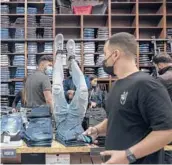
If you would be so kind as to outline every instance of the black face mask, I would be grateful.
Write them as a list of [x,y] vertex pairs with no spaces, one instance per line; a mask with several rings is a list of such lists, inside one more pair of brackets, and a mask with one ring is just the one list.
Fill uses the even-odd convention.
[[106,73],[112,76],[116,76],[114,73],[114,65],[112,66],[106,66],[107,60],[113,55],[110,56],[106,59],[103,61],[103,68]]

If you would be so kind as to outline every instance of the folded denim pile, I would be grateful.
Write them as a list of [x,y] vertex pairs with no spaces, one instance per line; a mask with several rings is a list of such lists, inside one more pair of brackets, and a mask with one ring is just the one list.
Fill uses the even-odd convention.
[[10,78],[10,73],[8,67],[1,67],[1,82],[5,82],[9,80]]
[[102,63],[105,58],[104,54],[99,54],[98,58],[97,59],[96,65],[98,66],[102,66]]
[[16,14],[24,14],[25,12],[24,7],[17,7],[16,10]]
[[16,71],[15,78],[24,78],[25,76],[25,71],[24,67],[17,67]]
[[109,37],[109,33],[108,28],[99,28],[97,34],[97,38],[102,39],[108,39]]
[[5,28],[1,28],[1,39],[8,39],[9,37],[9,29]]
[[104,71],[103,67],[99,67],[101,68],[98,68],[98,78],[108,78],[110,76]]
[[49,108],[45,107],[40,107],[36,108],[33,108],[30,114],[28,115],[29,121],[28,125],[26,129],[21,135],[22,138],[29,147],[50,147],[53,139],[53,131],[51,117]]
[[4,55],[1,54],[0,66],[8,66],[10,63],[8,56],[9,55],[6,55],[2,54]]
[[140,53],[144,53],[142,54],[146,53],[149,53],[150,51],[150,47],[149,43],[141,43],[139,46]]
[[5,83],[1,84],[1,95],[9,95],[9,89],[8,84],[3,84]]
[[51,3],[45,3],[45,6],[43,10],[44,10],[44,14],[52,14],[53,12],[53,4]]
[[79,63],[80,65],[81,63],[81,44],[80,43],[76,43],[75,48],[75,58]]
[[28,59],[27,70],[27,74],[30,75],[34,73],[36,69],[36,55],[34,54],[28,54]]
[[25,64],[25,59],[24,55],[18,55],[14,56],[13,62],[13,66],[24,66]]
[[165,51],[164,48],[164,43],[163,42],[159,42],[158,44],[157,42],[157,48],[160,52],[164,52]]
[[37,43],[35,42],[28,42],[28,54],[33,54],[37,53]]
[[94,66],[95,65],[94,60],[95,47],[95,43],[93,42],[85,42],[84,45],[84,65],[87,66]]
[[[2,114],[2,111],[6,111],[6,109],[9,105],[9,102],[8,97],[4,97],[2,98],[1,96],[0,100],[1,104],[1,112]],[[3,115],[1,115],[1,116],[2,116]]]
[[95,29],[93,28],[85,28],[84,31],[84,39],[94,39],[95,37],[94,38],[95,33]]
[[168,37],[172,37],[172,28],[168,28],[167,31],[167,35]]
[[41,16],[40,22],[40,26],[43,27],[52,27],[53,23],[53,19],[52,16]]
[[1,27],[9,27],[10,23],[9,18],[9,16],[1,16],[1,25],[0,23]]
[[25,49],[24,44],[25,43],[15,43],[15,52],[18,53],[24,53],[24,47]]
[[151,63],[151,61],[148,55],[146,54],[140,54],[139,60],[139,64],[142,65],[150,65]]
[[51,38],[49,39],[53,38],[53,32],[52,28],[44,28],[44,33],[43,38],[47,38],[45,39],[49,38]]
[[9,14],[9,6],[7,5],[1,5],[1,14]]
[[24,21],[25,21],[24,17],[18,17],[14,23],[11,23],[11,26],[22,27],[24,27]]
[[27,36],[29,39],[33,38],[31,39],[36,39],[36,28],[28,28],[27,32]]
[[24,29],[25,28],[17,28],[15,32],[15,38],[20,39],[24,39],[24,34],[25,36]]
[[17,94],[21,89],[22,91],[23,86],[23,82],[15,82],[15,94]]
[[28,27],[37,27],[36,16],[31,16],[29,15],[27,19]]
[[37,14],[37,8],[35,7],[28,7],[28,14]]
[[8,43],[1,43],[1,53],[8,53],[9,52],[8,49]]
[[95,69],[91,68],[85,68],[84,71],[84,75],[89,75],[87,76],[92,75],[96,75],[96,73]]
[[45,42],[44,47],[44,52],[47,53],[52,53],[53,51],[53,43],[51,42]]

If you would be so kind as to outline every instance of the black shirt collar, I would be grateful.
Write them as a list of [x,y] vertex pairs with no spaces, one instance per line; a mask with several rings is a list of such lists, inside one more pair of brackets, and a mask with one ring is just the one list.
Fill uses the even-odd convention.
[[170,70],[172,70],[172,66],[167,66],[169,67],[166,67],[158,71],[160,72],[157,72],[161,75]]

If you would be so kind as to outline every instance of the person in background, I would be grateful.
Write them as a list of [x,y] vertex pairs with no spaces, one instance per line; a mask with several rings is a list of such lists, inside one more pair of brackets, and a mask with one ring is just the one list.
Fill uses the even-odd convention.
[[[63,81],[63,86],[66,99],[69,104],[73,98],[75,94],[76,88],[73,82],[71,74],[71,72],[69,69],[69,74],[70,76],[68,78]],[[90,81],[88,76],[84,75],[88,90],[90,89]],[[81,69],[81,67],[78,61],[76,61],[80,69]]]
[[166,88],[167,89],[171,99],[172,101],[172,58],[167,54],[162,54],[155,56],[153,59],[153,64],[154,62],[156,69],[157,67],[158,74],[157,79],[161,81],[162,83]]
[[25,86],[26,90],[26,106],[31,108],[36,107],[43,105],[49,105],[51,109],[51,112],[53,112],[52,94],[52,90],[51,83],[49,77],[49,75],[51,75],[53,71],[52,67],[53,65],[53,57],[49,55],[45,55],[41,57],[38,62],[38,67],[36,71],[32,75],[28,76]]
[[164,164],[164,153],[163,148],[172,141],[172,103],[165,87],[153,77],[138,70],[135,62],[135,58],[137,53],[137,42],[134,36],[128,33],[122,32],[113,35],[105,44],[104,49],[105,59],[103,63],[103,67],[106,73],[110,74],[111,76],[116,75],[118,79],[111,88],[106,101],[106,105],[107,119],[95,126],[88,129],[84,134],[91,136],[93,141],[101,134],[106,134],[105,151],[100,154],[106,159],[105,164],[129,164],[133,163],[138,164]]

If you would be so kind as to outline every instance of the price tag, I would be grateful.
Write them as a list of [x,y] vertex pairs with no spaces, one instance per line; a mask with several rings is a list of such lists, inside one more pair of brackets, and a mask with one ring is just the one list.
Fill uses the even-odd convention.
[[5,143],[10,143],[11,137],[6,135],[5,134],[3,141]]
[[2,149],[2,157],[5,158],[15,158],[16,156],[16,150],[14,149]]

